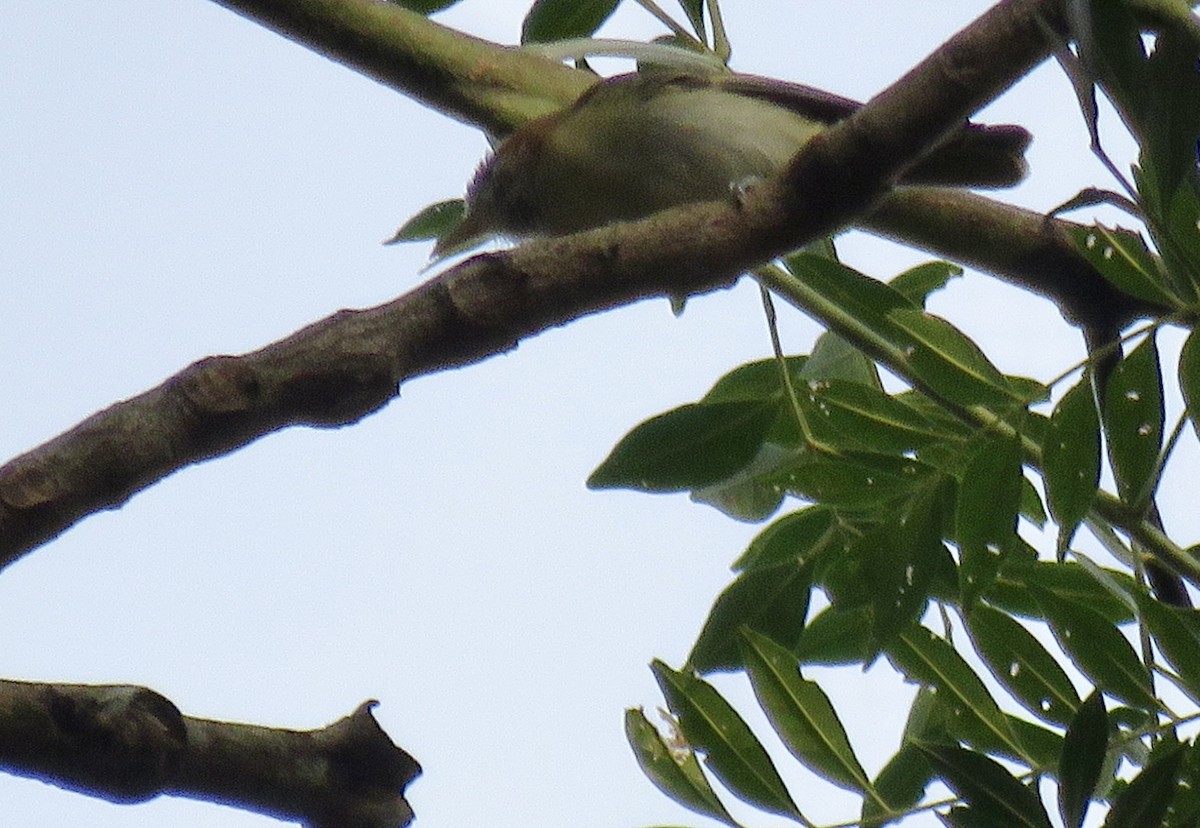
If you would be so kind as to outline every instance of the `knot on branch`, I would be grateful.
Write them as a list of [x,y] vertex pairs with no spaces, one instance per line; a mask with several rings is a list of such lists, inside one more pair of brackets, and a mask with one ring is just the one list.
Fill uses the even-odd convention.
[[61,686],[43,688],[41,702],[48,719],[43,743],[30,746],[39,753],[45,775],[64,787],[83,791],[120,803],[145,801],[159,794],[167,780],[174,775],[187,742],[187,734],[180,711],[168,699],[146,688],[130,686]]

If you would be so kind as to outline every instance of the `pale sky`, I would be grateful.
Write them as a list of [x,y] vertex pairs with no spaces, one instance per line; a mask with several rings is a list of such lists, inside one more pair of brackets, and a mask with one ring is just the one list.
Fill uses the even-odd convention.
[[[0,574],[0,676],[31,680],[144,684],[166,695],[187,714],[301,729],[323,726],[376,697],[379,722],[426,770],[408,790],[421,828],[710,824],[668,801],[641,776],[621,733],[624,707],[661,703],[646,663],[681,664],[735,558],[762,527],[736,523],[684,497],[586,491],[582,482],[619,438],[640,420],[698,397],[727,369],[770,353],[755,287],[749,283],[690,302],[681,319],[662,301],[646,302],[553,330],[483,364],[410,382],[390,406],[355,426],[333,431],[293,429],[262,438],[236,454],[183,470],[136,496],[121,510],[91,517]],[[482,136],[206,1],[16,2],[0,27],[0,377],[0,456],[6,459],[51,438],[111,402],[146,390],[205,355],[255,350],[341,308],[377,305],[418,285],[428,246],[384,247],[379,243],[426,203],[458,195],[486,148]],[[874,94],[987,6],[977,1],[728,0],[735,68],[797,80],[861,99]],[[1049,379],[1081,358],[1080,342],[1047,304],[980,276],[967,276],[931,305],[977,338],[1002,368]],[[1031,179],[1010,198],[1046,210],[1102,178],[1062,74],[1047,65],[983,117],[1023,123],[1034,132]],[[16,777],[0,776],[0,809],[23,828],[280,825],[274,819],[168,797],[134,807],[114,806]],[[864,763],[873,774],[894,751],[911,692],[882,667],[869,674],[820,670]],[[515,41],[525,3],[467,0],[439,20],[500,41]],[[856,817],[853,802],[780,758],[795,798],[810,817],[828,823]],[[929,257],[853,235],[840,248],[850,263],[883,278]],[[785,344],[803,353],[818,330],[802,316],[783,314]],[[615,19],[607,34],[636,37],[658,32],[634,10]],[[758,723],[740,680],[719,681]],[[780,823],[733,805],[754,826]]]

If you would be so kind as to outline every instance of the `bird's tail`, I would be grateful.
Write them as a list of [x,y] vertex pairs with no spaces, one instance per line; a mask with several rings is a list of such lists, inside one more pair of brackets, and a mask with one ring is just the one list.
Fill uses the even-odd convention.
[[1024,154],[1031,140],[1030,132],[1017,125],[985,125],[969,124],[911,168],[903,177],[903,182],[907,184],[988,188],[1000,188],[1014,185],[1024,177],[1028,169]]

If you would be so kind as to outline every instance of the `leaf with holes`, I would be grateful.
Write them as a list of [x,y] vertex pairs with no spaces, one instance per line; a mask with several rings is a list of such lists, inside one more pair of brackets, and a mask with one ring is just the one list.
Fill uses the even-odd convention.
[[1062,598],[1036,584],[1031,587],[1058,642],[1079,669],[1103,691],[1128,704],[1148,710],[1159,710],[1159,704],[1153,692],[1149,673],[1126,637],[1111,623],[1091,608]]
[[1060,527],[1064,546],[1090,507],[1098,488],[1101,458],[1101,445],[1098,414],[1090,382],[1085,379],[1070,389],[1059,402],[1052,415],[1044,446],[1044,476],[1050,510]]
[[1132,598],[1126,597],[1138,588],[1128,573],[1099,568],[1099,574],[1116,587],[1117,595],[1080,564],[1045,561],[1005,563],[999,577],[985,596],[990,604],[1016,615],[1035,618],[1044,618],[1043,610],[1031,589],[1034,585],[1052,592],[1059,597],[1084,605],[1098,612],[1111,623],[1121,624],[1131,622],[1134,616]]
[[1109,443],[1113,468],[1122,497],[1129,500],[1142,499],[1152,494],[1154,475],[1162,442],[1164,417],[1161,367],[1155,338],[1151,333],[1121,361],[1112,374],[1105,397],[1104,415],[1105,435]]
[[1039,385],[1033,392],[1009,381],[987,358],[974,342],[945,320],[916,309],[901,308],[888,313],[888,320],[909,335],[914,343],[908,347],[908,362],[917,377],[941,397],[955,404],[966,406],[982,404],[1001,412],[1044,396],[1046,390]]
[[1004,558],[1004,551],[1014,542],[1023,481],[1021,444],[1016,434],[1009,437],[997,437],[983,442],[973,453],[962,472],[955,508],[955,534],[961,552],[959,572],[960,588],[965,606],[973,605],[980,593],[991,585]]
[[666,744],[658,731],[647,719],[641,709],[628,709],[625,716],[625,730],[627,739],[643,772],[664,794],[687,808],[731,826],[738,826],[720,801],[706,779],[693,752],[688,746],[682,759],[677,758],[672,748]]
[[1023,756],[1026,751],[1013,731],[1007,718],[1000,709],[979,677],[948,642],[921,626],[915,626],[892,641],[887,648],[889,658],[908,679],[924,686],[936,688],[940,702],[947,705],[958,714],[971,717],[990,735],[990,739],[1004,745],[1012,755]]
[[967,629],[976,650],[995,676],[1026,709],[1049,722],[1064,725],[1071,721],[1080,702],[1070,678],[1054,658],[1028,630],[1010,616],[980,603],[972,609],[967,617]]
[[651,668],[672,712],[677,716],[684,735],[695,748],[705,754],[708,767],[733,794],[763,810],[792,817],[800,815],[770,757],[743,719],[711,685],[691,674],[675,671],[656,659]]
[[1156,305],[1171,307],[1175,304],[1173,297],[1163,286],[1163,279],[1158,262],[1138,233],[1120,228],[1107,228],[1101,225],[1090,227],[1074,227],[1067,230],[1078,252],[1108,281],[1123,292]]

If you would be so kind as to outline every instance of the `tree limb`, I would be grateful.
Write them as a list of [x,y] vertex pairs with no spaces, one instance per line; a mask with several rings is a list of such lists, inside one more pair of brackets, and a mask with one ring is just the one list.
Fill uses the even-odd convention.
[[1118,330],[1137,318],[1169,312],[1170,308],[1154,306],[1119,291],[1099,274],[1076,249],[1066,231],[1081,225],[1040,214],[956,188],[897,188],[854,224],[860,229],[921,248],[946,258],[971,266],[1024,289],[1052,300],[1067,320],[1087,331],[1109,332]]
[[0,680],[0,768],[15,774],[34,777],[75,791],[119,803],[141,802],[163,794],[214,801],[317,828],[401,828],[412,820],[412,811],[404,797],[405,787],[422,771],[416,761],[387,737],[370,713],[375,702],[364,702],[350,715],[320,730],[295,731],[185,717],[166,697],[144,687],[117,685],[60,685]]

